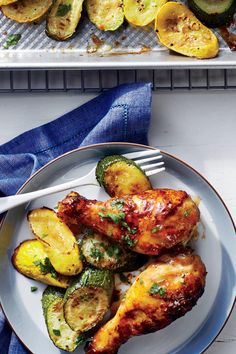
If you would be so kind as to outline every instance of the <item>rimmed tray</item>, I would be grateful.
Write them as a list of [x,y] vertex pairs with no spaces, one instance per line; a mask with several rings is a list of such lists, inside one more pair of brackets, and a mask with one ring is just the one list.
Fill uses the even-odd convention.
[[[54,69],[99,69],[110,68],[114,69],[122,68],[126,69],[135,68],[224,68],[232,68],[236,66],[236,53],[230,51],[227,45],[220,35],[216,30],[220,43],[220,53],[217,58],[206,60],[199,60],[191,58],[187,58],[170,52],[158,43],[155,32],[151,27],[141,28],[131,26],[126,24],[122,25],[119,29],[113,32],[108,32],[100,31],[88,20],[87,16],[83,14],[77,33],[72,39],[64,42],[58,42],[48,37],[45,33],[45,21],[39,24],[34,25],[30,24],[19,24],[7,19],[1,12],[0,17],[0,69]],[[17,45],[6,50],[2,47],[10,34],[21,34],[21,39]],[[97,46],[97,41],[101,41],[105,44]]]

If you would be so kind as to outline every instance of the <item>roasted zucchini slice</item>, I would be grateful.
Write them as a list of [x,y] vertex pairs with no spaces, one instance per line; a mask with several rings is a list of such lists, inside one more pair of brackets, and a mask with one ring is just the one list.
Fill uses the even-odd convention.
[[43,244],[46,252],[53,266],[58,273],[65,275],[72,276],[77,274],[81,272],[83,266],[82,262],[80,258],[80,254],[77,242],[73,234],[67,225],[62,222],[57,216],[57,215],[53,210],[46,208],[41,208],[33,210],[28,213],[28,219],[31,228],[34,234]]
[[86,0],[86,7],[88,15],[90,20],[98,29],[106,31],[113,31],[119,28],[122,24],[124,20],[123,0]]
[[113,276],[111,272],[107,270],[103,270],[88,268],[78,277],[73,281],[67,290],[65,295],[64,314],[67,323],[73,330],[83,332],[87,331],[95,326],[102,320],[110,305],[114,284]]
[[54,0],[19,0],[15,3],[14,3],[0,7],[4,15],[12,20],[13,20],[19,23],[25,23],[39,21],[48,11],[52,5],[53,1]]
[[47,287],[43,293],[42,300],[42,304],[45,321],[50,339],[51,339],[56,346],[61,349],[69,352],[73,352],[78,346],[84,342],[85,337],[79,333],[71,329],[65,321],[63,308],[64,302],[64,292],[54,287]]
[[217,27],[225,25],[231,21],[234,14],[236,10],[236,0],[188,0],[189,8],[193,11],[197,18],[209,27]]
[[14,251],[12,258],[12,263],[16,270],[22,274],[28,277],[46,284],[52,285],[63,288],[67,288],[71,282],[71,278],[58,274],[55,270],[51,264],[43,245],[40,241],[36,240],[26,240],[19,245]]
[[158,12],[162,5],[166,3],[168,1],[166,0],[124,0],[124,11],[125,17],[129,23],[130,23],[136,26],[145,26],[152,22],[156,17]]
[[104,269],[120,271],[121,270],[131,271],[136,269],[140,267],[145,261],[143,256],[133,252],[127,250],[123,248],[118,244],[112,241],[106,237],[101,234],[90,231],[89,233],[85,234],[81,242],[81,251],[87,263],[99,269]]
[[218,40],[213,32],[202,24],[186,6],[177,2],[168,2],[162,6],[157,15],[156,22],[156,31],[160,42],[168,48],[176,52],[184,55],[201,59],[213,58],[219,53],[219,47]]
[[151,184],[148,178],[138,165],[133,161],[126,158],[120,155],[111,155],[113,156],[108,156],[99,161],[96,170],[96,177],[100,185],[104,187],[108,194],[112,197],[121,197],[127,194],[134,194],[143,192],[152,188]]
[[46,34],[50,37],[57,40],[62,41],[66,40],[72,37],[75,32],[81,17],[82,7],[84,0],[55,0],[51,9],[47,17],[46,30]]

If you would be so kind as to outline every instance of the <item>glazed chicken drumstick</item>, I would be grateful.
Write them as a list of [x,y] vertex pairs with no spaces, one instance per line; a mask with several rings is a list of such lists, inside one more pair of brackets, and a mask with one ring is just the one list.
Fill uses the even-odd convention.
[[190,239],[195,229],[200,216],[198,207],[187,193],[179,190],[163,189],[150,190],[136,195],[127,195],[122,198],[112,198],[105,202],[101,202],[94,200],[88,200],[81,196],[75,192],[71,192],[64,200],[59,203],[58,210],[58,215],[63,221],[69,225],[83,224],[93,228],[94,230],[114,239],[116,241],[121,242],[134,251],[139,253],[151,255],[157,255],[166,250],[178,244],[186,244]]
[[112,319],[99,329],[86,349],[86,354],[116,354],[121,344],[127,341],[130,337],[145,334],[159,330],[167,326],[172,322],[186,313],[191,310],[204,291],[206,271],[204,265],[199,256],[192,255],[190,249],[186,249],[176,254],[167,254],[163,255],[154,263],[150,265],[138,276],[133,284],[128,290],[116,314]]

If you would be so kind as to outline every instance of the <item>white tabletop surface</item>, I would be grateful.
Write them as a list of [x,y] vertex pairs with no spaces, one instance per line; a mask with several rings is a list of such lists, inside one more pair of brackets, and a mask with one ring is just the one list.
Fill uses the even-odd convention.
[[[191,165],[207,178],[220,194],[228,207],[235,222],[236,219],[236,92],[225,91],[219,92],[205,92],[164,92],[153,93],[153,105],[152,120],[149,139],[150,145],[156,146],[181,158]],[[95,96],[90,94],[46,94],[13,94],[0,96],[0,144],[4,143],[24,131],[47,122],[80,105]],[[205,353],[209,354],[236,354],[236,306],[224,329],[215,341]]]

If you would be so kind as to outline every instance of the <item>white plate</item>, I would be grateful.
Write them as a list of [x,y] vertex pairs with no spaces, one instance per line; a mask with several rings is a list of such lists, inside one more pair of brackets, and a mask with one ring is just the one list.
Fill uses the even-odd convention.
[[[151,353],[156,354],[179,353],[198,354],[205,350],[218,334],[232,310],[236,292],[236,242],[234,225],[225,205],[216,192],[205,179],[189,166],[171,155],[164,153],[166,172],[152,177],[152,186],[160,188],[164,187],[185,190],[192,195],[198,196],[202,199],[200,203],[201,219],[205,228],[205,237],[192,242],[192,246],[201,257],[205,264],[208,273],[205,292],[193,310],[164,329],[155,333],[134,338],[120,348],[119,354],[136,354]],[[32,294],[30,290],[31,286],[36,284],[33,280],[26,278],[15,271],[11,263],[11,256],[15,247],[24,240],[32,237],[26,218],[27,210],[34,208],[44,206],[52,208],[65,196],[67,191],[50,196],[41,198],[30,204],[18,207],[8,213],[1,228],[0,235],[0,297],[3,309],[13,329],[24,344],[35,354],[49,354],[64,353],[53,345],[48,336],[41,308],[41,294],[45,286],[37,283],[39,290]],[[122,143],[96,145],[72,151],[54,160],[44,167],[26,182],[20,192],[26,192],[64,182],[87,173],[102,156],[115,153],[120,154],[147,148],[141,145]],[[89,198],[105,200],[107,196],[102,189],[94,186],[76,188],[79,193]],[[83,353],[83,349],[79,348],[75,353]]]

